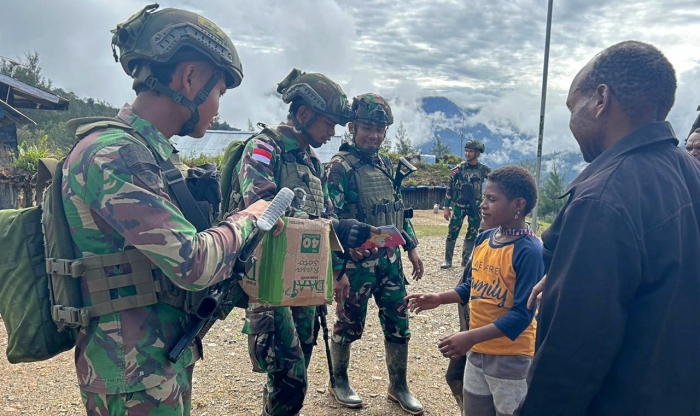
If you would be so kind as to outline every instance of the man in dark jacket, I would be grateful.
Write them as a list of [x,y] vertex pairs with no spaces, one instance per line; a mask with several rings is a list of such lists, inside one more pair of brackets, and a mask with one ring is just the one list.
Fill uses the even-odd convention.
[[570,127],[589,166],[567,188],[568,201],[543,237],[545,264],[548,275],[539,317],[536,354],[528,377],[529,391],[520,408],[520,416],[567,415],[700,415],[700,360],[697,353],[700,336],[700,164],[680,148],[670,124],[664,121],[675,100],[676,80],[674,69],[662,53],[651,45],[631,41],[615,44],[593,58],[574,79],[566,103],[571,112]]

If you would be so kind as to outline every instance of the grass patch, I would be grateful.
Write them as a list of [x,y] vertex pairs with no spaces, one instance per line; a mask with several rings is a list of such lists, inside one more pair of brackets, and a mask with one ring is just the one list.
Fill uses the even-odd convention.
[[446,237],[447,233],[448,225],[423,225],[414,223],[414,229],[418,238],[419,239],[425,237]]

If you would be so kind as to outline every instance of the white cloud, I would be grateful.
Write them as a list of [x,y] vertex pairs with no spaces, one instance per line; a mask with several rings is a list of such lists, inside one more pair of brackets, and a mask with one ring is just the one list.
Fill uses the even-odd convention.
[[[277,83],[294,67],[313,72],[323,72],[343,86],[349,97],[371,91],[388,96],[395,108],[396,124],[402,121],[417,145],[428,138],[431,125],[440,121],[419,112],[418,97],[432,95],[446,95],[464,108],[482,108],[475,120],[498,129],[517,129],[532,136],[537,136],[547,2],[532,0],[494,0],[486,3],[439,0],[332,0],[258,1],[172,0],[161,7],[181,7],[202,13],[226,30],[235,42],[243,62],[245,77],[242,86],[228,93],[221,106],[221,118],[239,127],[246,127],[248,119],[275,124],[284,118],[287,108],[274,93]],[[679,87],[676,103],[670,117],[680,136],[685,135],[700,103],[693,94],[700,89],[700,44],[694,41],[700,19],[695,2],[684,0],[620,0],[614,3],[604,0],[564,0],[555,2],[554,7],[545,132],[545,151],[577,148],[568,130],[568,114],[563,103],[572,77],[588,60],[607,46],[622,40],[635,39],[652,43],[665,52],[678,71]],[[109,30],[145,5],[134,0],[114,2],[90,0],[37,0],[30,2],[5,2],[0,19],[0,54],[14,58],[34,49],[40,53],[45,73],[59,87],[119,105],[134,98],[130,81],[111,57]],[[517,145],[532,146],[532,139]],[[389,133],[392,138],[396,130],[394,125]]]

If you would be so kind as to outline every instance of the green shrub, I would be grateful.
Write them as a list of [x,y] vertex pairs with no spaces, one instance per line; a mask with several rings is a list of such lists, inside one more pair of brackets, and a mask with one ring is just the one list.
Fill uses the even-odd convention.
[[41,158],[51,158],[60,159],[65,155],[61,148],[50,145],[48,135],[45,134],[34,144],[29,145],[27,141],[22,141],[18,147],[18,155],[12,164],[18,169],[34,173],[37,171],[38,160]]

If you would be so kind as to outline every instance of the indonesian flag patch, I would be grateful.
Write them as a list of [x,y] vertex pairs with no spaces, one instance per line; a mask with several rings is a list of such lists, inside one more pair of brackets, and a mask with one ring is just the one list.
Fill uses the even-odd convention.
[[253,159],[266,165],[269,165],[272,157],[272,153],[264,149],[259,148],[255,148],[253,151],[252,158]]

